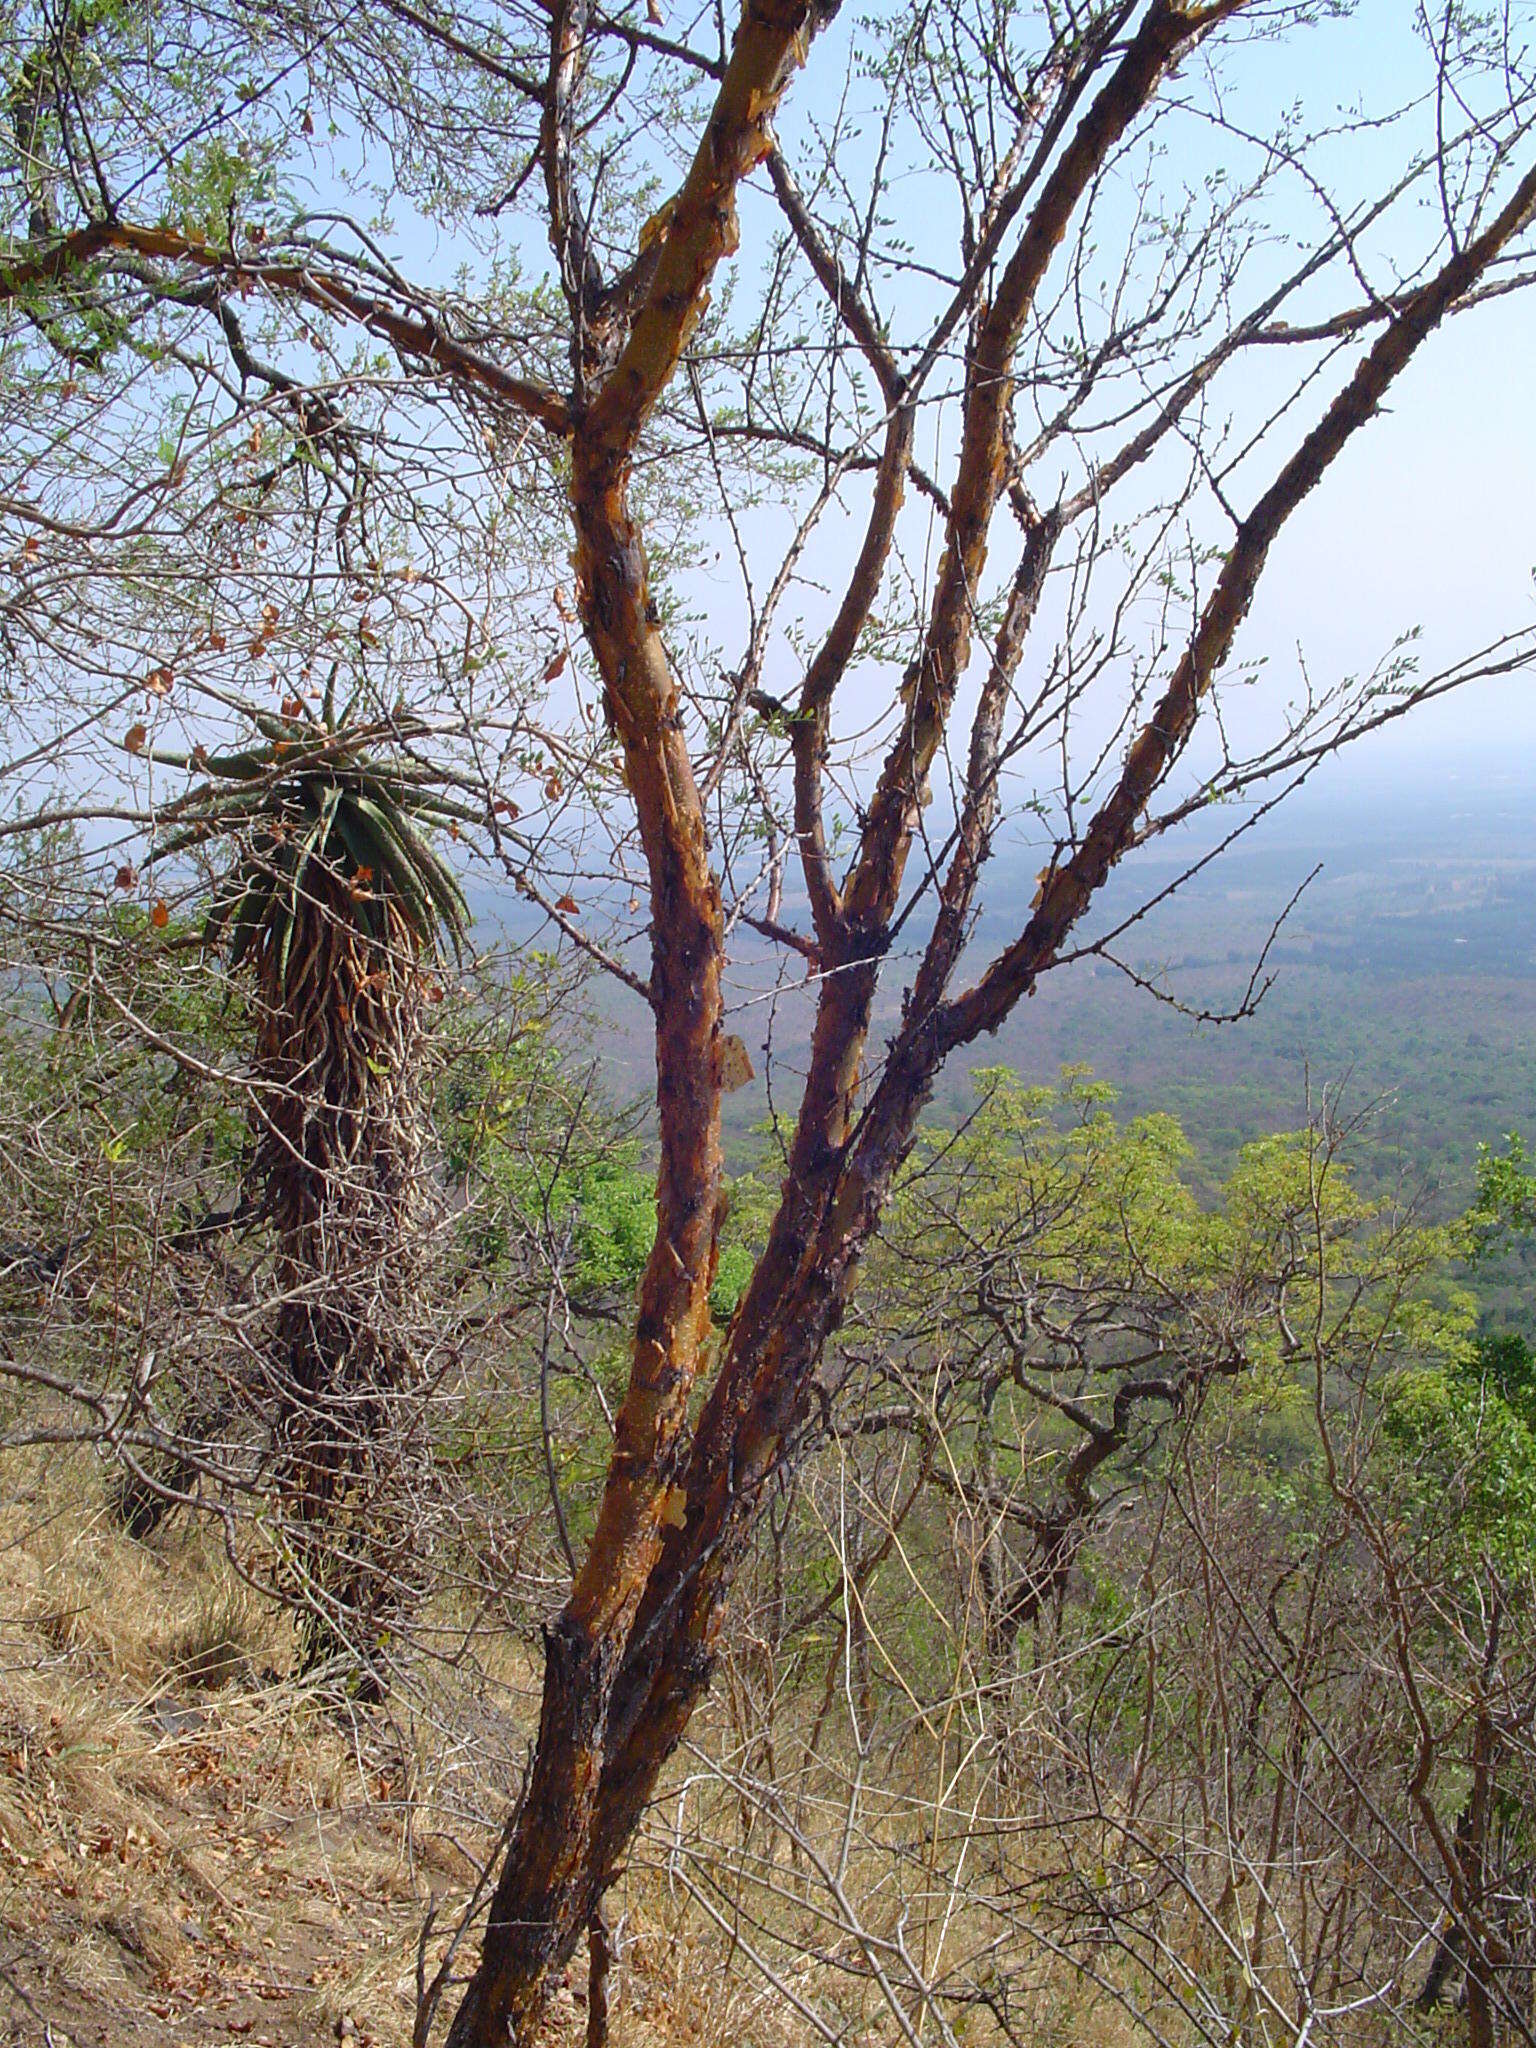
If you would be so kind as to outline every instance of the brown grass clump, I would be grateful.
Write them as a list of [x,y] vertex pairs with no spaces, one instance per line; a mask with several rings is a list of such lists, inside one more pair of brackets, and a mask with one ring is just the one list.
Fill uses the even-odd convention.
[[262,1652],[273,1635],[270,1616],[262,1612],[251,1590],[242,1584],[218,1584],[200,1589],[192,1612],[165,1638],[161,1652],[167,1683],[202,1691],[216,1691],[232,1683],[254,1681],[262,1675]]
[[[136,1539],[113,1507],[110,1470],[76,1452],[51,1452],[28,1465],[8,1460],[0,1524],[0,2038],[106,2048],[136,2039],[182,2047],[315,2048],[342,2038],[364,2048],[408,2048],[415,2018],[417,1947],[429,1905],[437,1903],[427,1974],[441,1958],[513,1791],[534,1670],[527,1648],[510,1636],[486,1640],[484,1667],[433,1698],[360,1710],[294,1679],[292,1623],[234,1573],[214,1526],[177,1516]],[[616,1910],[626,1921],[611,2036],[619,2048],[790,2048],[755,1984],[720,1969],[669,1907],[664,1882],[640,1870]],[[585,2037],[585,1971],[578,1960],[550,2012],[549,2048],[575,2048]]]
[[414,1953],[425,1894],[406,1847],[408,1812],[393,1795],[385,1757],[390,1730],[342,1723],[288,1683],[285,1622],[236,1578],[206,1527],[162,1526],[148,1545],[124,1532],[91,1461],[56,1455],[23,1476],[11,1469],[0,1526],[0,1866],[0,2013],[27,2038],[109,2045],[133,2038],[181,2043],[265,2042],[295,2048],[337,2039],[338,2022],[351,2019],[356,2041],[405,2048],[414,2015]]

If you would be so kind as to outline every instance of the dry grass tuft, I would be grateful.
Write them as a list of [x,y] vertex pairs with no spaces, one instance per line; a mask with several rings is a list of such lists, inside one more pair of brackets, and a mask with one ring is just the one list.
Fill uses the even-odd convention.
[[[236,1576],[212,1528],[178,1516],[136,1539],[113,1504],[111,1471],[87,1456],[54,1452],[27,1466],[11,1459],[0,1509],[0,2038],[106,2048],[137,2038],[189,2048],[322,2048],[350,2020],[357,2048],[407,2048],[415,2017],[416,1944],[429,1902],[437,1900],[434,1968],[513,1793],[537,1675],[527,1647],[510,1636],[486,1642],[492,1671],[442,1678],[440,1695],[375,1710],[344,1707],[290,1679],[292,1631],[285,1618]],[[740,1980],[706,1966],[653,1881],[638,1875],[627,1903],[631,1920],[614,1998],[613,2041],[626,2048],[789,2048]],[[573,2048],[585,2038],[584,1958],[579,1957],[551,2012],[549,2048]]]
[[0,1523],[0,1807],[0,2035],[8,2015],[27,2038],[105,2047],[129,2039],[319,2047],[348,2016],[360,2043],[405,2048],[414,2014],[414,1947],[423,1905],[405,1846],[405,1811],[377,1796],[388,1728],[340,1721],[283,1681],[291,1630],[233,1572],[207,1527],[165,1523],[144,1543],[124,1530],[95,1461],[56,1454],[21,1475],[11,1465]]
[[169,1684],[212,1692],[237,1682],[251,1682],[259,1678],[264,1653],[270,1650],[274,1633],[271,1614],[262,1610],[255,1596],[247,1586],[238,1582],[200,1587],[191,1613],[171,1629],[160,1646],[159,1657]]

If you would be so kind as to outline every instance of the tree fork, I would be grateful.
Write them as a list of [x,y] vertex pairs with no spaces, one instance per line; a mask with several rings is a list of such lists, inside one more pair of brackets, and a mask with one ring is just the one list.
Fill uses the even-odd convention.
[[[965,996],[910,1014],[856,1131],[811,1199],[792,1173],[765,1252],[731,1331],[726,1358],[697,1430],[689,1463],[685,1527],[671,1535],[645,1594],[616,1691],[610,1749],[598,1795],[586,1895],[600,1899],[708,1683],[734,1574],[749,1540],[766,1482],[790,1454],[816,1365],[844,1312],[862,1252],[908,1151],[938,1068],[950,1052],[996,1024],[1053,957],[1128,842],[1145,802],[1148,746],[1133,745],[1119,781],[1090,828],[1083,849],[1094,862],[1091,880],[1059,895],[1054,884],[1022,940],[1001,957],[1007,984],[993,971]],[[1488,229],[1423,289],[1398,326],[1385,334],[1250,516],[1244,539],[1219,581],[1164,701],[1189,702],[1189,724],[1251,601],[1275,534],[1360,427],[1456,299],[1479,277],[1536,208],[1535,166]],[[800,1221],[819,1215],[815,1238],[801,1241],[792,1287],[775,1296]],[[1177,756],[1177,746],[1159,734],[1158,781]],[[855,1015],[860,1007],[856,991],[843,1000]]]
[[1182,47],[1237,5],[1185,10],[1158,0],[1047,185],[984,330],[982,371],[972,366],[948,550],[914,688],[912,716],[891,752],[846,890],[819,905],[832,929],[807,1088],[779,1213],[735,1320],[682,1477],[678,1451],[708,1315],[719,1183],[720,910],[673,679],[654,621],[641,542],[624,502],[630,461],[643,422],[676,367],[714,265],[734,242],[733,186],[766,151],[764,122],[813,21],[809,10],[749,7],[652,281],[614,372],[574,433],[572,493],[581,609],[625,759],[651,876],[661,1160],[656,1241],[642,1285],[633,1370],[594,1539],[566,1609],[546,1633],[546,1685],[532,1774],[493,1903],[480,1965],[449,2035],[449,2048],[531,2041],[553,1973],[573,1954],[708,1683],[728,1596],[769,1479],[794,1452],[818,1359],[841,1321],[856,1272],[944,1057],[999,1022],[1052,961],[1134,836],[1148,801],[1179,756],[1249,606],[1275,537],[1443,316],[1471,289],[1536,206],[1535,169],[1492,223],[1412,296],[1248,517],[1163,697],[1076,851],[1050,878],[1027,930],[962,997],[943,995],[991,820],[986,802],[975,809],[924,1002],[909,1012],[867,1106],[854,1123],[856,1092],[889,915],[968,643],[971,594],[985,560],[987,517],[1001,493],[1011,345],[1082,187]]

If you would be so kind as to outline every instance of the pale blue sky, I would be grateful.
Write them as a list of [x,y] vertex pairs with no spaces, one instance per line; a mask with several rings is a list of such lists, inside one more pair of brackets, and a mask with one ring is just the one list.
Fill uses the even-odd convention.
[[[1422,662],[1432,669],[1511,629],[1536,625],[1536,299],[1517,295],[1451,321],[1427,343],[1394,392],[1391,408],[1360,434],[1283,535],[1236,651],[1240,658],[1266,656],[1271,668],[1264,695],[1282,696],[1297,673],[1298,645],[1318,683],[1371,669],[1400,631],[1420,626]],[[1297,99],[1315,123],[1361,102],[1374,107],[1430,93],[1435,73],[1428,53],[1408,31],[1414,11],[1408,0],[1366,0],[1349,16],[1280,43],[1254,43],[1226,61],[1239,119],[1257,130]],[[1350,756],[1345,775],[1378,778],[1411,770],[1419,775],[1484,763],[1528,776],[1536,795],[1536,676],[1474,686],[1370,738]],[[1387,183],[1401,170],[1407,133],[1353,134],[1316,159],[1356,195]],[[803,111],[826,114],[843,82],[844,53],[819,47],[780,126],[792,142]],[[1246,471],[1235,496],[1241,508],[1268,479],[1292,442],[1283,436]],[[1434,220],[1409,208],[1395,231],[1416,248],[1431,246]],[[925,236],[945,230],[918,211],[904,226],[922,252]],[[1315,230],[1320,216],[1293,187],[1297,231]],[[1421,144],[1434,134],[1434,108],[1427,101],[1408,133]],[[1269,364],[1232,372],[1233,389],[1270,374]],[[836,32],[844,43],[857,33],[857,15],[846,9]],[[1536,25],[1525,9],[1527,40]]]
[[[1269,658],[1273,695],[1285,695],[1299,644],[1318,682],[1371,668],[1402,629],[1423,627],[1423,661],[1432,667],[1511,629],[1536,623],[1536,522],[1531,506],[1536,460],[1536,302],[1517,297],[1451,322],[1425,347],[1395,393],[1391,410],[1357,438],[1280,542],[1237,653]],[[1361,0],[1349,15],[1277,41],[1255,41],[1223,57],[1236,117],[1257,131],[1295,101],[1318,123],[1362,103],[1377,108],[1430,92],[1434,74],[1430,55],[1411,33],[1416,0]],[[1430,769],[1448,758],[1527,762],[1536,786],[1536,684],[1518,679],[1472,689],[1373,738],[1352,758],[1349,773],[1384,774],[1409,761]],[[863,10],[847,5],[795,82],[777,125],[792,159],[810,120],[829,121],[844,95],[850,48],[862,33]],[[1318,169],[1356,196],[1387,183],[1401,169],[1408,133],[1356,133],[1317,156]],[[723,646],[734,653],[741,607],[729,536],[721,527],[719,565],[704,563],[689,593],[715,613]],[[760,174],[743,205],[738,274],[750,294],[779,221]],[[953,260],[953,225],[927,186],[900,225],[922,254]],[[408,257],[445,281],[464,252],[418,221],[400,220]],[[500,232],[533,272],[549,263],[541,231],[525,217],[504,219]],[[850,522],[819,539],[817,559],[830,569],[852,545],[862,501],[852,497]],[[1290,445],[1281,440],[1244,472],[1236,501],[1250,503]],[[662,176],[692,138],[680,133],[653,137],[648,151]],[[765,544],[757,570],[766,582],[784,524],[768,521],[747,531]],[[1315,233],[1322,215],[1293,184],[1296,229]],[[1257,361],[1230,374],[1235,392],[1274,374],[1277,366]],[[1399,230],[1427,247],[1434,222],[1408,212]],[[667,27],[683,34],[697,10],[668,2]],[[1434,110],[1427,102],[1410,133],[1421,144],[1434,134]],[[1528,39],[1536,34],[1536,8],[1518,0]],[[1196,149],[1197,132],[1187,123],[1176,130],[1180,148]],[[853,182],[868,135],[846,151]],[[787,671],[770,680],[792,688]]]

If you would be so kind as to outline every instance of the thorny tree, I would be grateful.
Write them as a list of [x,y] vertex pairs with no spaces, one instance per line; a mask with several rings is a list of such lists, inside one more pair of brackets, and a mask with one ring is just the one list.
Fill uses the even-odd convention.
[[[1516,670],[1531,651],[1518,635],[1426,676],[1397,651],[1367,681],[1303,692],[1263,733],[1223,703],[1241,629],[1279,537],[1443,323],[1528,282],[1536,191],[1535,92],[1527,11],[1401,10],[1401,98],[1332,117],[1272,107],[1269,66],[1329,77],[1340,8],[1323,0],[1093,0],[1083,7],[894,4],[851,19],[826,0],[748,0],[740,13],[534,3],[101,7],[55,0],[14,10],[7,33],[5,516],[14,577],[3,626],[31,690],[11,709],[23,813],[144,824],[165,798],[144,734],[112,723],[138,696],[195,740],[248,719],[252,678],[294,688],[337,649],[379,677],[371,710],[422,714],[409,746],[478,810],[490,855],[571,940],[643,993],[655,1016],[656,1220],[602,1507],[564,1607],[549,1626],[541,1722],[475,1974],[449,2031],[455,2047],[532,2037],[549,1984],[589,1924],[710,1678],[735,1577],[770,1489],[821,1417],[815,1377],[941,1063],[999,1025],[1046,971],[1115,942],[1092,918],[1121,859],[1221,798],[1262,807],[1342,744],[1471,676]],[[815,1006],[777,1210],[729,1328],[712,1332],[708,1305],[722,1216],[721,1099],[744,1059],[727,1019],[727,964],[751,938],[809,977]],[[1011,942],[979,966],[966,958],[999,821],[1026,817],[1044,854],[1036,897]],[[695,568],[715,548],[741,568],[728,616]],[[430,224],[449,229],[455,282],[433,286]],[[881,994],[896,982],[901,1004],[882,1043]]]

